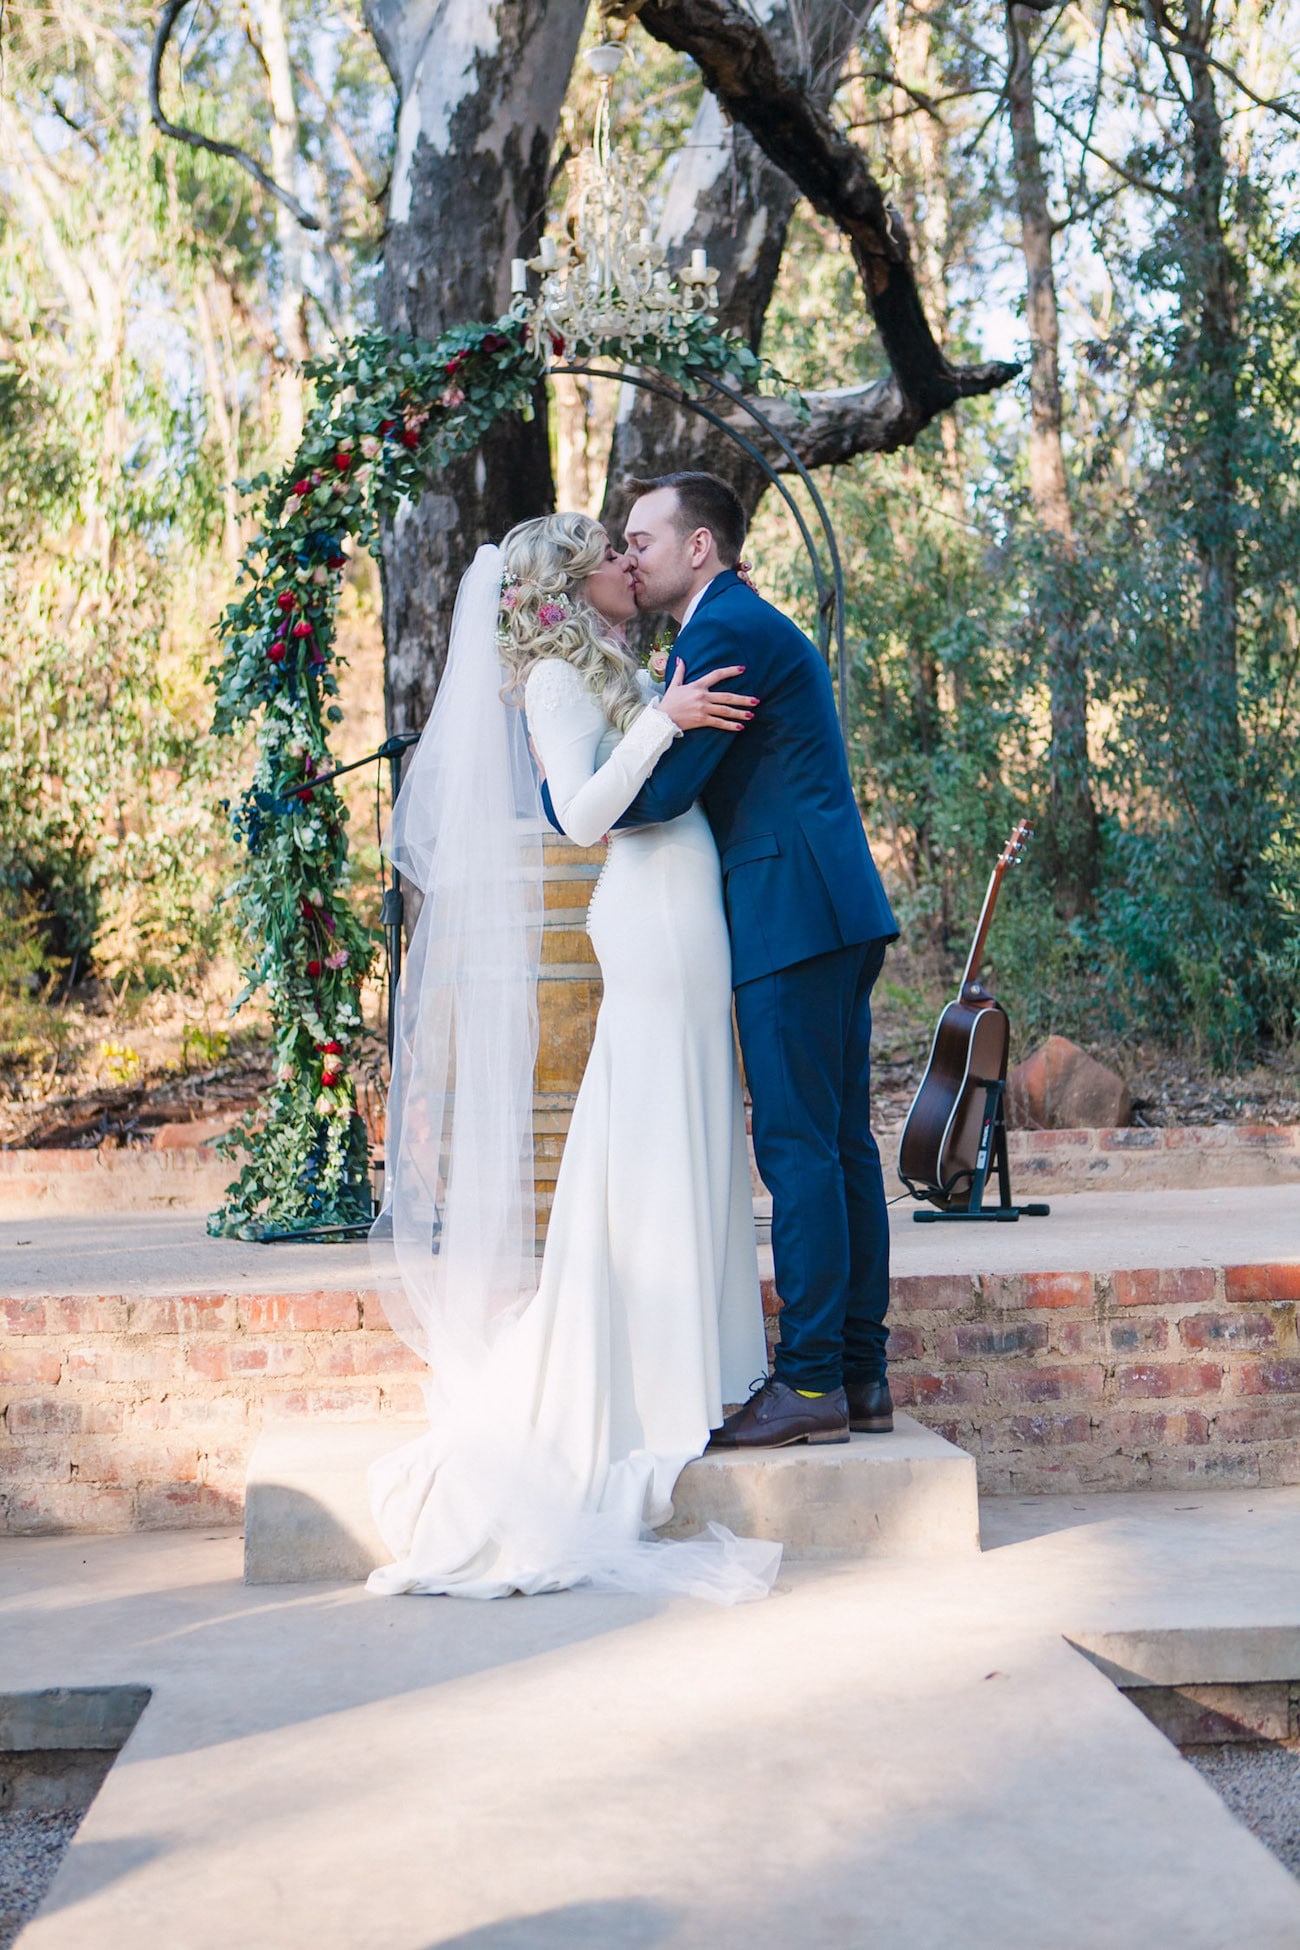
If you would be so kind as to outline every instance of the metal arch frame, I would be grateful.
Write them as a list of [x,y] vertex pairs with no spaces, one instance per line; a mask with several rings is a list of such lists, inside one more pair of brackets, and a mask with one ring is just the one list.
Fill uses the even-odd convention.
[[848,750],[848,662],[845,632],[845,592],[842,562],[836,533],[825,502],[810,473],[788,440],[750,398],[703,368],[691,368],[691,377],[742,411],[778,446],[809,493],[830,562],[829,575],[806,517],[784,481],[760,449],[719,412],[681,388],[627,369],[610,370],[577,362],[549,367],[549,374],[587,376],[632,385],[699,416],[724,434],[757,465],[771,486],[775,487],[795,520],[812,568],[818,596],[818,641],[829,666],[833,640],[838,712],[842,739]]

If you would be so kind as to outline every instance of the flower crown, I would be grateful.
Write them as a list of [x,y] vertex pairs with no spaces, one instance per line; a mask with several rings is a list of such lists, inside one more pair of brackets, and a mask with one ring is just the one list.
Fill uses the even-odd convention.
[[[574,613],[572,602],[566,593],[562,592],[541,601],[536,610],[537,621],[545,629],[553,628],[571,619]],[[508,571],[503,574],[499,606],[506,618],[536,586],[521,581],[519,577]],[[499,638],[503,640],[508,636],[507,621],[503,620],[498,631]]]

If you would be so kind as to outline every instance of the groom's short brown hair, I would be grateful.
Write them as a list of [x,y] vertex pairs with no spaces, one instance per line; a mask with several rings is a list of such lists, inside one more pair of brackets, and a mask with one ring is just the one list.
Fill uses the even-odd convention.
[[700,471],[682,471],[648,479],[631,478],[623,485],[630,500],[661,489],[673,489],[677,495],[678,524],[683,534],[688,534],[705,527],[712,534],[721,560],[726,567],[733,567],[742,554],[747,528],[747,517],[739,497],[729,484],[714,474]]

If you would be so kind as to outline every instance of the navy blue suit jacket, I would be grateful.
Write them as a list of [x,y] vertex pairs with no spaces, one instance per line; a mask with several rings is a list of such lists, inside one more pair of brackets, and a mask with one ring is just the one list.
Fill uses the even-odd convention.
[[742,733],[699,729],[683,736],[665,753],[619,826],[666,822],[701,800],[720,851],[736,986],[838,948],[897,936],[898,928],[867,844],[849,776],[830,679],[823,657],[795,625],[727,570],[710,583],[676,645],[668,676],[680,658],[688,682],[720,666],[744,665],[745,675],[722,687],[759,696],[762,704]]

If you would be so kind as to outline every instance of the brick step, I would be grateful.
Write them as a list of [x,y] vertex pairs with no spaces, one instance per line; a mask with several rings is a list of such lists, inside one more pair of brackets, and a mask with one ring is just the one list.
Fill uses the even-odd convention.
[[[1290,1192],[1259,1188],[1215,1193],[1063,1198],[1050,1219],[1011,1227],[919,1227],[895,1208],[890,1359],[900,1407],[976,1458],[984,1488],[1002,1493],[1300,1483],[1300,1228]],[[264,1246],[204,1238],[198,1218],[121,1215],[114,1220],[27,1218],[0,1231],[0,1527],[13,1531],[187,1526],[238,1517],[249,1453],[262,1427],[421,1420],[420,1363],[388,1329],[366,1247]],[[770,1254],[764,1254],[772,1338],[780,1328]]]

